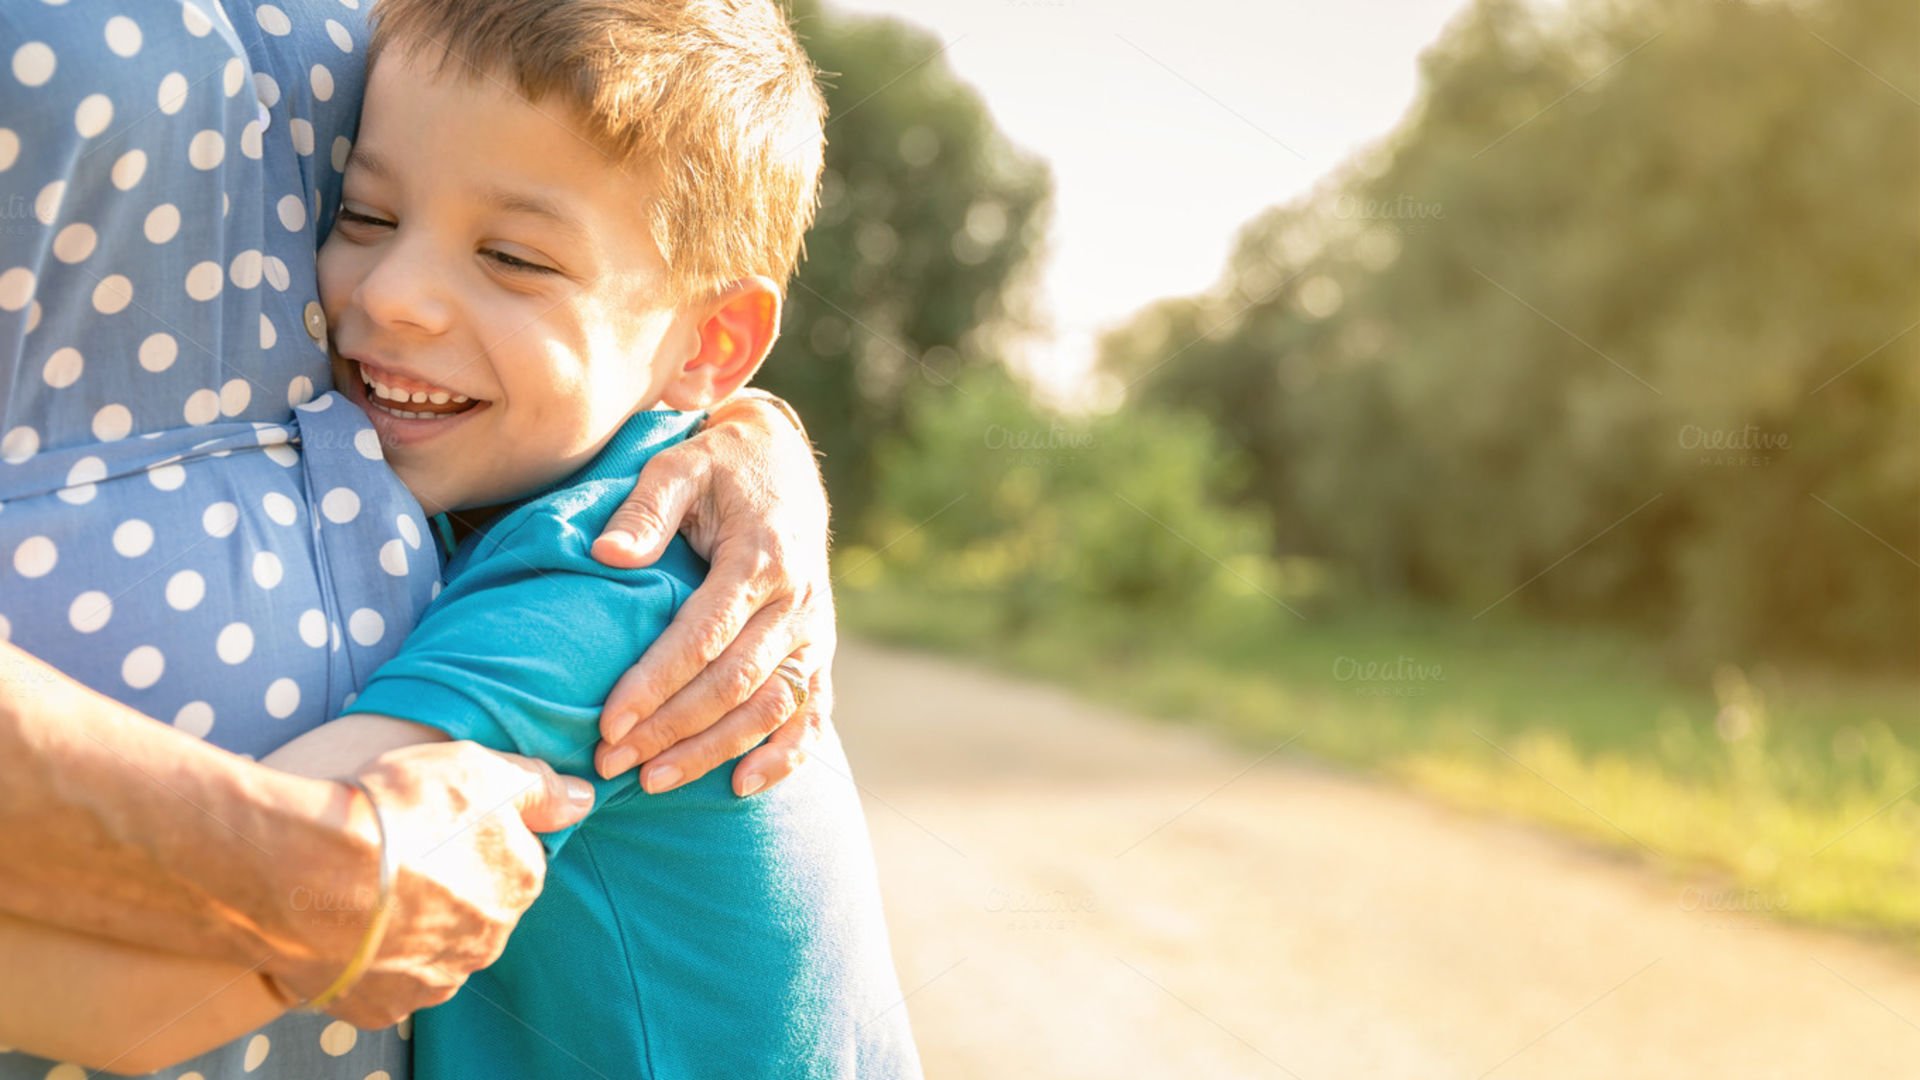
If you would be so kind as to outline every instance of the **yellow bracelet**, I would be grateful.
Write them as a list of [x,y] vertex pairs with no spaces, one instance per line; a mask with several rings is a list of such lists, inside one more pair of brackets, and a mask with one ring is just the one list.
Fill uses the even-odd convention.
[[336,980],[312,999],[297,1007],[300,1011],[313,1013],[322,1012],[349,992],[371,966],[378,953],[391,913],[390,897],[392,884],[398,869],[383,811],[377,799],[358,777],[349,777],[344,781],[364,795],[372,808],[380,838],[379,881],[376,905],[363,939]]

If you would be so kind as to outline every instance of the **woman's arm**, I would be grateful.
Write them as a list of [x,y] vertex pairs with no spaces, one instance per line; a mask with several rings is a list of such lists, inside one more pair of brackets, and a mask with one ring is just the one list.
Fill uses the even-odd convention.
[[[700,434],[651,458],[631,495],[594,544],[593,556],[611,567],[650,566],[679,530],[711,567],[709,575],[658,641],[620,681],[604,706],[596,764],[602,776],[612,777],[642,762],[641,786],[652,793],[676,788],[745,753],[733,774],[733,790],[743,797],[781,781],[804,760],[806,747],[832,710],[830,665],[836,641],[828,560],[828,505],[811,445],[786,408],[758,396],[737,396],[714,408]],[[809,675],[807,700],[797,709],[792,688],[772,670],[791,655]]]
[[271,1021],[285,1009],[259,965],[247,969],[221,961],[156,952],[0,914],[0,1044],[39,1056],[123,1075],[143,1075],[175,1064],[224,1044]]
[[[368,810],[347,785],[289,775],[228,754],[90,690],[13,646],[0,644],[0,883],[0,913],[83,935],[271,973],[299,994],[313,995],[333,981],[360,942],[357,929],[297,903],[298,896],[348,895],[377,881],[377,832]],[[381,1027],[451,996],[469,974],[497,958],[518,918],[541,890],[545,855],[530,829],[549,831],[577,822],[591,803],[591,786],[563,779],[545,765],[460,742],[401,749],[381,756],[359,774],[379,795],[390,824],[410,842],[436,848],[431,866],[409,867],[396,885],[394,912],[376,966],[332,1013],[364,1027]]]

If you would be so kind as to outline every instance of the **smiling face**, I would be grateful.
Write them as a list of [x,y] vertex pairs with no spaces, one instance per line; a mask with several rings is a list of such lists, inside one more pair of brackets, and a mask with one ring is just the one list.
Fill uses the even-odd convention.
[[589,142],[563,104],[531,105],[498,80],[434,73],[438,56],[384,53],[370,74],[358,142],[347,166],[342,210],[319,256],[321,300],[331,326],[336,387],[368,413],[392,466],[429,512],[494,505],[530,494],[586,464],[628,416],[659,401],[701,349],[701,313],[676,302],[647,223],[648,186]]

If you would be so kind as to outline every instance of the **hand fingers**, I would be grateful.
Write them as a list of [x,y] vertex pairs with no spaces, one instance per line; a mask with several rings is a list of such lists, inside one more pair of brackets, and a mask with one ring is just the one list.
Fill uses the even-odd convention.
[[514,797],[513,802],[527,828],[535,832],[550,832],[575,824],[584,818],[591,808],[594,798],[593,786],[579,777],[563,777],[544,761],[511,754],[499,755],[528,773],[528,784]]
[[[711,664],[738,643],[744,629],[764,610],[765,588],[752,555],[722,557],[661,634],[632,668],[622,675],[604,705],[601,720],[601,738],[610,743],[623,741],[641,720],[651,717],[698,678],[711,676]],[[707,714],[709,721],[743,700],[764,679],[764,670],[756,678],[739,686],[737,697]],[[731,672],[736,681],[746,680],[748,673]],[[655,745],[655,752],[670,743]]]
[[623,568],[636,568],[651,565],[665,551],[703,486],[702,479],[670,449],[652,457],[644,466],[631,493],[613,515],[592,546],[590,554],[605,565]]
[[609,748],[599,759],[601,775],[615,775],[636,762],[648,760],[681,740],[700,733],[746,701],[767,681],[775,666],[803,644],[798,638],[798,624],[788,617],[792,603],[777,602],[754,612],[728,647],[675,694],[619,738],[606,740],[627,752]]
[[769,789],[787,778],[805,762],[810,748],[819,736],[823,720],[830,711],[830,685],[822,673],[816,673],[813,680],[816,691],[802,708],[789,717],[763,744],[749,752],[734,769],[733,788],[737,795],[744,797]]
[[[793,683],[775,671],[741,704],[731,710],[712,726],[686,737],[658,754],[642,768],[641,783],[644,790],[656,794],[693,781],[723,763],[750,751],[789,720],[801,704],[801,696]],[[807,684],[810,689],[815,680],[811,670],[817,662],[805,647],[792,654],[802,671],[808,671]],[[768,782],[766,775],[757,773],[760,782],[754,790]]]

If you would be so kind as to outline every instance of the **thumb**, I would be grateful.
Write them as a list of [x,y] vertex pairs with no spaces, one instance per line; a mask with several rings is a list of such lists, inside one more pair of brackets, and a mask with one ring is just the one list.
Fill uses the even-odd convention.
[[643,469],[631,493],[611,517],[591,548],[592,557],[604,564],[618,568],[637,568],[650,565],[662,555],[676,533],[694,498],[696,486],[686,471],[676,465],[675,460],[664,453],[650,460]]
[[534,832],[551,832],[571,826],[584,819],[594,802],[594,790],[591,784],[581,778],[561,775],[545,762],[512,754],[501,754],[505,758],[533,776],[535,782],[519,793],[513,801],[525,825]]

